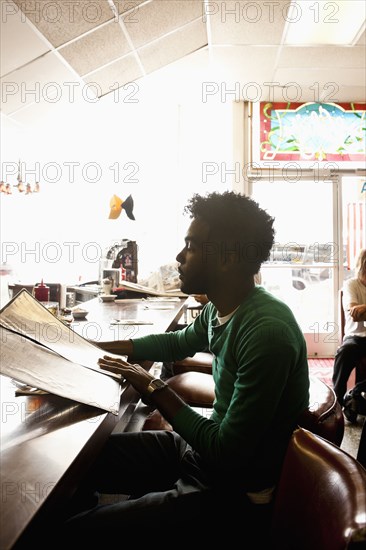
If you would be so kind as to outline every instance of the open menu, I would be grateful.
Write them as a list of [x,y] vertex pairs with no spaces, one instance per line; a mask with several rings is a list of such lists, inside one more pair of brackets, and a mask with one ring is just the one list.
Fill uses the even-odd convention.
[[101,369],[98,364],[98,359],[104,355],[105,351],[76,333],[56,317],[27,291],[25,288],[0,310],[0,335],[1,339],[0,358],[0,373],[10,377],[16,381],[35,388],[86,404],[94,406],[118,415],[121,392],[121,376]]
[[179,289],[174,289],[163,291],[157,290],[148,286],[128,281],[121,281],[119,288],[114,288],[114,292],[122,291],[125,290],[142,294],[160,297],[176,297],[183,298],[188,296]]

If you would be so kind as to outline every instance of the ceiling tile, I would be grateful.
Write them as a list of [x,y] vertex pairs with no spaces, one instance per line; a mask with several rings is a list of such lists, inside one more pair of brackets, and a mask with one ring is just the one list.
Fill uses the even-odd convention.
[[357,45],[365,45],[366,43],[366,29],[361,35],[358,41],[357,40]]
[[[24,108],[11,115],[11,119],[23,126],[28,127],[33,125],[38,129],[43,124],[49,124],[51,120],[55,121],[58,113],[61,113],[64,118],[67,111],[69,117],[72,118],[79,116],[80,110],[77,105],[69,101],[65,95],[58,103],[51,103],[43,100],[28,105]],[[37,147],[34,143],[30,144],[30,148]]]
[[361,68],[366,66],[366,49],[362,46],[353,47],[329,46],[323,46],[320,52],[318,47],[283,47],[278,62],[278,67],[284,68],[288,67],[317,68],[339,67],[352,68]]
[[254,2],[234,1],[230,1],[223,2],[209,2],[205,9],[211,30],[212,44],[245,45],[280,45],[286,21],[283,14],[283,10],[290,2],[270,2],[263,0],[258,0]]
[[352,85],[346,85],[342,86],[338,93],[339,101],[344,102],[351,102],[349,101],[364,103],[366,102],[365,84],[364,86]]
[[210,72],[210,55],[207,47],[198,50],[167,65],[154,72],[150,73],[139,82],[139,86],[144,102],[152,98],[157,97],[157,101],[162,101],[166,104],[179,104],[189,99],[195,102],[202,103],[202,82],[212,81],[213,77]]
[[211,50],[211,55],[217,77],[216,82],[222,90],[228,90],[233,89],[239,85],[240,89],[240,95],[243,95],[242,99],[248,99],[246,93],[254,93],[255,88],[260,89],[265,88],[267,83],[272,81],[274,67],[278,48],[269,46],[214,46]]
[[[115,90],[142,77],[143,74],[134,54],[129,54],[123,58],[91,74],[84,78],[85,82],[91,83],[95,83],[98,89],[99,89],[98,96],[102,96]],[[129,91],[133,96],[134,91],[132,87]],[[136,90],[138,90],[138,86],[136,84]],[[120,93],[117,97],[121,97]]]
[[49,51],[49,47],[43,39],[37,34],[33,30],[20,10],[15,6],[11,9],[11,4],[9,1],[8,11],[3,11],[0,20],[0,57],[1,76],[5,75]]
[[154,0],[139,7],[131,17],[127,16],[123,18],[123,22],[127,30],[136,49],[173,31],[189,23],[194,20],[202,17],[202,10],[203,2],[196,0],[176,0],[172,1],[160,0]]
[[79,40],[73,42],[66,46],[59,49],[59,52],[79,74],[84,75],[128,53],[131,49],[123,32],[120,26],[117,22],[113,21],[108,24],[101,27],[83,37]]
[[122,13],[130,12],[131,18],[135,16],[137,13],[139,5],[146,2],[148,0],[113,0],[119,14],[124,14]]
[[55,47],[62,45],[86,32],[91,30],[114,17],[114,15],[107,1],[108,0],[96,0],[58,1],[14,0],[14,2],[49,41]]
[[[355,47],[291,47],[282,45],[290,0],[221,1],[181,0],[37,0],[0,0],[2,8],[6,3],[6,11],[2,10],[1,27],[1,73],[3,77],[3,113],[14,113],[14,119],[31,119],[31,111],[40,112],[42,104],[48,113],[52,104],[52,83],[62,91],[62,101],[70,92],[67,85],[79,86],[75,91],[86,101],[99,87],[99,95],[105,95],[121,86],[122,97],[134,92],[134,88],[122,89],[125,84],[139,79],[137,87],[141,95],[146,80],[157,93],[163,93],[173,101],[187,93],[202,102],[202,91],[205,83],[211,83],[212,99],[231,101],[234,97],[256,101],[255,92],[262,93],[261,100],[271,99],[267,95],[275,94],[276,99],[291,99],[296,91],[295,87],[283,88],[289,83],[297,83],[300,89],[302,102],[314,100],[314,95],[318,89],[322,100],[365,101],[366,76],[365,69],[365,31],[360,37]],[[311,3],[310,8],[315,17],[317,4]],[[270,90],[268,83],[280,82]],[[60,52],[49,52],[54,46]],[[35,97],[41,95],[39,103]]]
[[[360,83],[365,82],[365,71],[361,68],[344,68],[341,70],[337,69],[336,78],[333,68],[304,68],[294,67],[290,68],[281,68],[276,71],[273,79],[283,84],[296,82],[296,85],[292,86],[288,90],[286,97],[290,101],[321,101],[336,102],[340,101],[343,96],[343,92],[342,88],[352,83]],[[360,97],[349,97],[347,101],[366,101],[366,90],[364,87],[363,92],[363,99]]]
[[6,115],[33,103],[38,103],[44,100],[50,103],[58,101],[58,99],[70,95],[70,86],[66,86],[66,83],[75,83],[75,74],[67,69],[56,53],[51,52],[38,59],[5,77],[1,78],[1,85],[3,92],[1,100],[1,109]]
[[205,26],[200,19],[194,22],[181,28],[175,32],[168,35],[138,50],[138,54],[147,74],[181,58],[188,54],[193,52],[203,47],[207,46],[207,35]]

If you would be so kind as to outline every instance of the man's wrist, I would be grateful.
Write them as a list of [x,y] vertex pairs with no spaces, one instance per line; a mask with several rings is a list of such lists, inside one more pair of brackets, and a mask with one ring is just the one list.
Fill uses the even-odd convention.
[[147,394],[150,396],[157,391],[160,391],[169,386],[165,382],[159,378],[155,378],[151,380],[146,389]]

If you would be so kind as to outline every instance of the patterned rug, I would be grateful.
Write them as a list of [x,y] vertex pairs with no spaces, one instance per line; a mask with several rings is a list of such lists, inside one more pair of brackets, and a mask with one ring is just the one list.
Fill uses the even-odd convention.
[[332,377],[334,360],[333,358],[317,359],[309,358],[308,361],[310,375],[314,376],[325,382],[328,386],[333,387],[332,381]]

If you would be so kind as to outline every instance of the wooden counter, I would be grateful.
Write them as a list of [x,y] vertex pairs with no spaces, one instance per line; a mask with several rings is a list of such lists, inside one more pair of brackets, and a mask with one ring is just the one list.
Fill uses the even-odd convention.
[[[10,378],[1,375],[0,382],[2,416],[1,421],[1,447],[0,466],[2,499],[1,504],[0,544],[1,550],[30,548],[31,543],[39,541],[40,532],[44,537],[55,518],[59,518],[66,504],[117,423],[127,415],[126,424],[139,400],[139,396],[132,387],[124,383],[118,416],[104,412],[99,409],[49,394],[41,396],[15,397],[15,389]],[[170,303],[170,309],[157,309],[158,303],[154,309],[145,309],[143,302],[103,303],[96,299],[85,304],[89,312],[87,321],[73,323],[73,329],[88,338],[99,341],[117,337],[123,339],[145,334],[162,332],[173,329],[185,308],[185,301]],[[120,326],[111,328],[110,321],[116,318],[123,319],[149,320],[153,325]],[[160,302],[162,308],[167,302]]]

